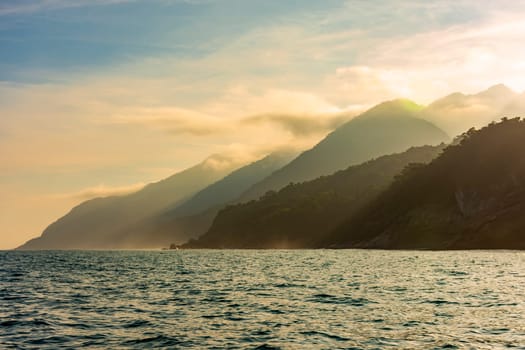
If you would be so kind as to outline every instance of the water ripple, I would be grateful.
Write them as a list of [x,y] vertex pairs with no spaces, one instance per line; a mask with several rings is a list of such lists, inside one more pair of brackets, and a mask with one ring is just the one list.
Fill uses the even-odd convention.
[[27,349],[115,348],[304,349],[462,349],[525,348],[525,253],[508,251],[492,252],[400,252],[352,250],[286,251],[210,251],[0,252],[0,348]]

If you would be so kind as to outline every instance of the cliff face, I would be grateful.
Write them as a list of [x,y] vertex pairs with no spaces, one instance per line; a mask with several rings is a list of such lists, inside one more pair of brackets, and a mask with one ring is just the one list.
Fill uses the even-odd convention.
[[409,164],[415,162],[428,162],[437,156],[443,149],[445,145],[433,147],[429,146],[412,148],[402,153],[382,157],[315,180],[298,184],[290,184],[278,192],[269,192],[258,200],[232,206],[220,211],[208,232],[198,239],[187,244],[187,248],[306,248],[315,247],[319,240],[336,227],[350,215],[369,202],[390,184],[396,174]]
[[484,248],[525,249],[525,217],[525,193],[522,183],[517,182],[515,176],[510,176],[497,186],[499,187],[492,194],[472,192],[466,194],[462,191],[460,197],[457,202],[463,221],[457,224],[464,227],[462,234],[449,246],[453,248]]
[[324,241],[324,245],[334,247],[352,247],[398,249],[454,249],[525,248],[525,121],[516,118],[488,126],[478,131],[470,131],[460,144],[448,147],[442,155],[426,166],[409,168],[384,192],[374,201],[339,227]]

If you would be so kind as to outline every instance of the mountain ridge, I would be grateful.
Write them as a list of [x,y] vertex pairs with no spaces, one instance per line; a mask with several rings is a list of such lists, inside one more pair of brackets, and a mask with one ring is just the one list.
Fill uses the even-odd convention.
[[121,246],[127,248],[154,248],[165,247],[173,243],[182,243],[205,232],[211,224],[217,212],[226,205],[234,200],[247,188],[285,164],[295,155],[297,151],[277,151],[235,170],[219,180],[192,195],[189,199],[177,205],[173,206],[126,229],[120,232]]
[[359,165],[354,165],[330,175],[320,177],[314,180],[296,184],[291,184],[276,192],[272,191],[257,200],[229,206],[219,212],[210,229],[202,236],[182,246],[186,248],[312,248],[323,236],[343,221],[345,217],[370,201],[384,189],[404,167],[413,162],[428,162],[439,154],[446,145],[428,146],[414,147],[402,153],[379,157]]
[[319,176],[330,174],[354,164],[358,164],[373,158],[386,154],[404,151],[410,147],[428,144],[437,144],[449,140],[448,136],[441,130],[429,122],[416,116],[423,107],[405,99],[397,99],[379,104],[335,129],[316,145],[312,148],[302,153],[288,164],[254,186],[240,197],[239,202],[255,199],[262,195],[269,190],[277,190],[292,182],[300,182],[314,179]]
[[420,112],[420,117],[431,122],[446,132],[453,138],[459,135],[473,127],[478,128],[485,126],[491,122],[498,120],[507,113],[521,111],[521,109],[510,109],[509,106],[516,103],[521,100],[520,95],[515,92],[503,84],[496,84],[485,90],[472,94],[466,94],[459,92],[452,93],[436,100],[430,104]]
[[231,170],[239,166],[234,159],[219,155],[212,155],[202,162],[194,166],[154,183],[147,185],[142,189],[130,194],[97,198],[86,201],[74,207],[65,215],[55,221],[44,230],[41,236],[28,241],[16,249],[22,250],[35,249],[102,249],[115,248],[111,243],[112,234],[116,234],[126,227],[143,219],[167,207],[180,203],[199,190],[222,177]]
[[449,146],[440,156],[427,165],[408,169],[380,196],[334,231],[321,246],[341,248],[420,249],[525,249],[525,221],[522,214],[525,209],[525,121],[518,118],[508,119],[504,118],[501,122],[492,124],[479,130],[470,130],[459,144]]

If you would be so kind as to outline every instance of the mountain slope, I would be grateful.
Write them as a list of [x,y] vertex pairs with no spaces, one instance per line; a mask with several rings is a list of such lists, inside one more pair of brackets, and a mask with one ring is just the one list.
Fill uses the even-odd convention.
[[211,183],[219,179],[240,165],[235,161],[226,157],[216,155],[195,166],[156,183],[149,184],[141,190],[128,195],[93,199],[80,204],[74,208],[67,214],[50,225],[45,229],[41,237],[33,239],[18,248],[27,250],[40,249],[100,249],[121,248],[121,232],[140,221],[179,203]]
[[525,153],[525,122],[517,118],[490,125],[480,130],[469,132],[460,144],[448,147],[441,156],[428,165],[409,169],[386,191],[368,206],[334,231],[333,235],[326,239],[323,246],[399,249],[455,249],[490,248],[525,249]]
[[404,153],[386,156],[352,167],[329,176],[324,176],[309,182],[289,185],[278,192],[269,192],[258,200],[232,206],[220,211],[207,233],[195,241],[191,241],[186,247],[193,248],[305,248],[314,246],[324,235],[332,230],[351,214],[367,203],[383,190],[404,167],[413,162],[428,162],[439,154],[445,145],[435,147],[429,146],[412,148]]
[[257,161],[238,169],[219,181],[207,187],[196,194],[190,199],[173,210],[166,213],[167,216],[178,217],[193,215],[215,206],[227,203],[237,198],[250,187],[254,184],[260,181],[292,160],[297,154],[297,152],[285,151],[271,154]]
[[358,164],[379,156],[404,151],[410,147],[429,144],[438,144],[448,140],[447,135],[438,128],[427,121],[417,118],[418,112],[423,108],[408,100],[394,100],[380,104],[341,126],[331,133],[316,146],[300,155],[289,164],[262,181],[241,196],[239,202],[255,199],[270,190],[277,190],[292,182],[300,182],[313,179],[322,175],[327,175],[339,170],[344,169],[350,165]]
[[505,114],[516,110],[509,108],[519,96],[514,92],[504,85],[499,84],[476,94],[468,95],[460,93],[454,93],[437,100],[421,111],[419,116],[431,122],[446,132],[452,137],[454,137],[468,130],[473,127],[478,128],[485,126],[489,123],[500,118]]
[[525,93],[521,93],[513,98],[503,109],[501,116],[506,117],[513,117],[523,115],[523,111],[525,111]]
[[179,205],[161,212],[125,229],[120,233],[122,245],[127,248],[151,248],[166,247],[173,243],[179,244],[204,233],[208,229],[219,209],[235,199],[243,192],[251,186],[286,164],[296,155],[296,151],[281,151],[274,153],[234,171],[222,179],[208,186],[194,195],[188,200]]

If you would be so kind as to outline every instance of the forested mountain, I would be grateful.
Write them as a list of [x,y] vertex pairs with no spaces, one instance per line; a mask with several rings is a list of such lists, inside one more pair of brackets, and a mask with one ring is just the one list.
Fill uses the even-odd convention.
[[323,237],[360,208],[369,202],[390,184],[396,174],[400,173],[405,166],[412,163],[428,162],[438,155],[445,145],[416,147],[402,153],[380,157],[360,165],[352,166],[345,170],[307,182],[289,185],[277,192],[273,191],[269,192],[258,200],[230,206],[220,211],[207,233],[195,241],[191,241],[186,247],[195,248],[298,248],[313,247]]
[[320,176],[329,174],[383,155],[404,151],[412,146],[433,145],[449,140],[448,136],[441,130],[429,122],[417,117],[423,107],[407,100],[393,100],[378,105],[339,127],[311,149],[301,154],[287,165],[254,186],[240,197],[239,202],[255,199],[270,190],[278,190],[292,182],[300,182],[314,179]]
[[[428,166],[409,166],[391,186],[392,179],[410,163],[426,163],[436,156],[445,146],[430,147],[449,140],[445,132],[428,121],[434,121],[452,131],[473,123],[479,125],[500,115],[515,115],[525,107],[525,95],[518,95],[501,84],[475,95],[453,94],[437,101],[425,108],[407,100],[395,100],[381,103],[339,127],[311,149],[294,158],[294,153],[276,153],[246,166],[228,157],[213,156],[202,163],[129,195],[94,199],[81,204],[47,228],[41,236],[26,243],[18,249],[72,249],[151,248],[177,244],[204,234],[199,240],[190,242],[189,247],[328,247],[441,248],[505,246],[518,240],[516,233],[521,226],[518,213],[521,207],[522,165],[522,142],[523,121],[511,118],[476,131],[469,131]],[[503,236],[492,237],[488,229],[501,232]],[[470,174],[472,181],[464,177],[460,174]]]
[[448,147],[442,155],[426,166],[413,166],[406,169],[387,190],[371,203],[350,218],[323,241],[320,246],[333,247],[352,247],[398,249],[455,249],[492,248],[525,249],[525,156],[525,121],[515,118],[485,127],[478,131],[470,130],[459,144]]

